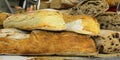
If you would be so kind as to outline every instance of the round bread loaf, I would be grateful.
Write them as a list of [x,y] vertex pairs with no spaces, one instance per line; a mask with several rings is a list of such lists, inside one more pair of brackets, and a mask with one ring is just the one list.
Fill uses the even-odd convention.
[[94,39],[95,39],[97,46],[97,47],[101,54],[102,53],[120,53],[120,32],[113,31],[109,30],[101,30],[100,35],[95,37]]
[[105,12],[100,14],[96,17],[97,19],[100,24],[101,29],[113,30],[120,31],[120,15],[115,12]]
[[76,5],[76,6],[71,9],[70,9],[69,13],[73,15],[78,15],[81,14],[79,15],[84,14],[94,17],[103,12],[109,9],[109,7],[108,3],[104,0],[82,0],[81,2]]

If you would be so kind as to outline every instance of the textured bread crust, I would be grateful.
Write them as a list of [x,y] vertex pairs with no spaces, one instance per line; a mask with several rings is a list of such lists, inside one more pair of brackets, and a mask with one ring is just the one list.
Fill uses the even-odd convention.
[[7,38],[15,40],[19,40],[27,38],[29,38],[29,34],[25,34],[27,33],[20,30],[12,28],[8,28],[10,29],[0,29],[0,38]]
[[[100,26],[96,19],[92,17],[85,15],[75,15],[63,14],[64,19],[67,25],[68,25],[67,28],[67,29],[71,31],[71,30],[78,33],[86,34],[95,35],[99,34],[100,30]],[[77,24],[77,20],[79,22],[79,21],[82,23],[78,23]],[[71,27],[76,27],[76,29],[74,28]],[[76,22],[76,23],[74,23],[72,22]],[[71,23],[72,23],[72,24],[71,25]],[[80,30],[80,28],[81,28],[81,29]]]
[[100,53],[120,53],[120,32],[108,30],[101,30],[100,35],[95,37],[96,45],[97,43],[97,48],[99,49]]
[[11,16],[4,21],[3,26],[6,28],[17,28],[27,30],[39,29],[50,30],[55,30],[53,31],[61,30],[65,30],[66,28],[66,27],[63,17],[61,13],[55,10],[49,9],[42,9],[44,10],[39,10],[32,13],[17,14],[15,14]]
[[30,35],[30,37],[28,38],[23,39],[19,40],[21,39],[16,40],[9,38],[4,37],[0,37],[0,54],[24,54],[22,55],[27,54],[25,55],[31,54],[44,55],[49,54],[47,55],[56,54],[73,54],[73,55],[77,53],[81,54],[88,53],[96,53],[97,50],[96,49],[95,43],[94,42],[90,37],[81,35],[75,33],[69,32],[57,32],[41,31],[33,31]]
[[74,7],[78,2],[78,0],[52,0],[50,6],[50,8],[63,9],[64,8],[65,9]]
[[101,29],[111,30],[120,31],[120,15],[115,12],[105,12],[100,14],[96,17],[97,19],[100,24]]
[[76,6],[69,10],[69,13],[73,15],[84,15],[82,14],[88,15],[94,17],[103,12],[109,9],[109,7],[108,3],[104,0],[82,0],[81,2],[76,5]]
[[0,12],[0,25],[3,25],[3,21],[9,17],[11,15],[9,14],[4,12]]
[[110,7],[114,6],[118,6],[117,5],[120,1],[120,0],[106,0],[107,2],[110,6]]

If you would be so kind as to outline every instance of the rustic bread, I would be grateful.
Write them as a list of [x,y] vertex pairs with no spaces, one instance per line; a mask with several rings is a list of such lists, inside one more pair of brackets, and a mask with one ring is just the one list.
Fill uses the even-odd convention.
[[11,15],[9,13],[1,12],[0,13],[0,25],[3,25],[3,21]]
[[78,0],[51,0],[50,8],[61,9],[65,8],[63,9],[65,9],[73,7],[78,3]]
[[43,10],[39,10],[32,13],[17,14],[15,14],[13,15],[8,18],[4,21],[3,26],[6,28],[17,28],[27,30],[39,29],[50,30],[58,31],[61,30],[65,30],[66,29],[66,25],[63,18],[62,14],[56,10],[50,9],[41,9]]
[[41,1],[40,5],[40,9],[45,9],[50,8],[50,2],[48,1]]
[[102,53],[120,53],[120,32],[109,30],[101,30],[100,35],[95,37],[94,39],[95,39],[97,46],[101,54]]
[[103,12],[109,9],[109,7],[108,3],[104,0],[83,0],[74,7],[70,9],[68,13],[74,15],[84,15],[82,14],[88,15],[94,17]]
[[101,29],[112,30],[120,31],[120,15],[115,12],[105,12],[100,14],[96,17],[97,19],[100,24]]
[[[21,37],[21,39],[10,38],[2,37],[0,35],[0,54],[22,54],[29,55],[27,54],[47,55],[56,54],[65,55],[69,54],[67,55],[73,55],[77,53],[78,54],[96,53],[97,50],[96,49],[95,43],[94,43],[93,39],[92,39],[88,36],[80,35],[75,33],[69,32],[56,32],[44,31],[36,30],[29,34],[30,35],[28,38],[28,36],[25,38]],[[3,33],[6,34],[6,33],[7,32]],[[2,33],[0,33],[0,34],[4,34]],[[12,34],[8,35],[11,36],[11,35]],[[14,31],[13,29],[12,31]]]
[[100,30],[100,28],[99,24],[95,18],[85,15],[75,15],[63,14],[65,22],[66,22],[67,28],[66,30],[68,31],[72,31],[78,33],[84,34],[95,35],[99,34]]
[[4,38],[13,39],[18,39],[16,40],[22,39],[29,38],[29,34],[28,34],[25,32],[21,31],[17,29],[11,28],[7,29],[0,29],[0,38]]

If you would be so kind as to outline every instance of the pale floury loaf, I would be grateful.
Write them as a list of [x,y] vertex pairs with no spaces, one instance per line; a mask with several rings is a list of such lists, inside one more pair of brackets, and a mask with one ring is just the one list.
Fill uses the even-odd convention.
[[44,10],[39,10],[32,13],[17,14],[15,14],[11,16],[4,21],[3,26],[6,28],[17,28],[27,30],[39,29],[50,30],[57,31],[61,30],[65,30],[66,28],[66,27],[63,17],[61,13],[55,10],[51,9],[42,9]]

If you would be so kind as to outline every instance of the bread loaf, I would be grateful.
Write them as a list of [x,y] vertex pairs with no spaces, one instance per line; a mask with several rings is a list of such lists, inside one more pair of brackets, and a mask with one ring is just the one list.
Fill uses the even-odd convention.
[[105,12],[100,14],[96,17],[97,19],[100,24],[101,29],[111,30],[120,31],[120,15],[115,12]]
[[63,9],[64,8],[65,9],[73,7],[80,1],[76,0],[51,0],[50,8]]
[[13,15],[8,18],[4,21],[3,26],[6,28],[17,28],[27,30],[39,29],[50,30],[57,31],[61,30],[65,30],[66,28],[66,27],[63,17],[61,13],[55,10],[51,9],[41,9],[43,10],[39,10],[32,13],[17,14],[15,14]]
[[104,0],[83,0],[74,7],[70,9],[68,13],[74,15],[85,15],[83,14],[88,15],[94,17],[103,12],[109,9],[109,7],[108,3]]
[[17,29],[11,28],[7,29],[0,29],[0,38],[5,38],[17,40],[22,39],[29,38],[29,34],[27,34],[27,33]]
[[[67,54],[69,55],[80,54],[78,55],[83,54],[96,53],[97,49],[96,51],[96,47],[94,41],[88,36],[81,35],[70,32],[55,32],[43,31],[38,30],[31,32],[28,37],[27,35],[25,39],[25,35],[24,37],[21,37],[21,39],[11,38],[3,37],[3,36],[1,37],[0,35],[0,54],[20,54],[25,55],[23,54],[27,55],[30,54],[45,55],[58,54],[63,55],[67,55]],[[6,34],[6,32],[1,33],[0,31],[0,34],[4,34],[2,33]],[[8,36],[12,36],[11,34]],[[13,32],[15,31],[13,30],[12,30]],[[5,28],[4,31],[6,30]],[[25,32],[24,34],[26,34]]]
[[100,35],[95,37],[95,40],[98,48],[101,54],[102,53],[120,53],[120,32],[109,30],[101,30]]
[[9,14],[4,12],[0,12],[0,25],[3,25],[3,21],[9,17],[11,15]]
[[73,15],[63,14],[65,22],[66,22],[67,28],[66,30],[68,31],[72,31],[78,33],[84,34],[95,35],[99,34],[100,30],[100,28],[99,24],[95,18],[89,16],[83,15]]

